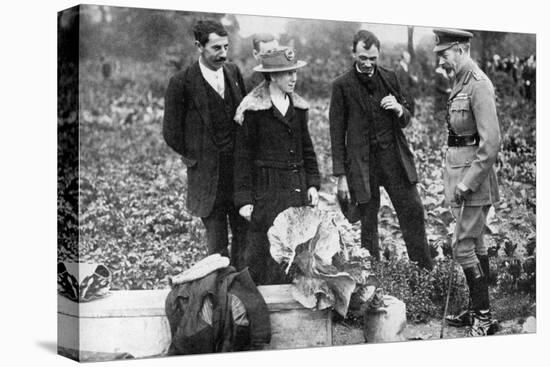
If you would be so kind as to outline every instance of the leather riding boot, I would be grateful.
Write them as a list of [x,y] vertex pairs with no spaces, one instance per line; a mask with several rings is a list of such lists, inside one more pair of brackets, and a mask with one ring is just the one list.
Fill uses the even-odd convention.
[[468,267],[463,269],[465,274],[472,302],[472,311],[489,310],[489,298],[487,281],[480,264],[479,263],[474,266]]
[[446,320],[447,325],[454,327],[459,327],[472,326],[473,322],[472,298],[471,292],[470,293],[468,301],[468,306],[466,310],[463,310],[456,314],[451,314],[446,316],[445,320]]
[[473,322],[468,332],[468,336],[481,336],[494,334],[498,329],[498,321],[491,319],[489,296],[487,279],[479,263],[472,267],[465,268],[464,271],[468,285],[472,302]]
[[491,282],[490,266],[489,261],[489,256],[487,255],[477,255],[482,271],[487,281],[487,284],[490,284]]
[[490,268],[489,263],[489,259],[488,255],[476,255],[479,261],[481,269],[485,277],[489,278]]

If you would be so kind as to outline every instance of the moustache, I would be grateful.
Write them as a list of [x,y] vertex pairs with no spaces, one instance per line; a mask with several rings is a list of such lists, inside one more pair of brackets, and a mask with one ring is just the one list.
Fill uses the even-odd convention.
[[226,58],[219,58],[214,61],[218,62],[224,62],[228,59]]

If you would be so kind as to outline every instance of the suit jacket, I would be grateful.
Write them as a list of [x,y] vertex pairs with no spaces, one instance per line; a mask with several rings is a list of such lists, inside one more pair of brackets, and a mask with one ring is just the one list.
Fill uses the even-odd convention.
[[496,109],[494,89],[492,83],[471,59],[457,74],[449,99],[449,109],[450,127],[457,135],[464,135],[479,134],[480,139],[479,146],[449,147],[446,154],[446,168],[444,174],[446,201],[453,206],[459,206],[454,200],[454,192],[457,184],[462,183],[472,191],[466,198],[464,206],[483,206],[499,202],[499,194],[496,174],[494,167],[500,147],[500,129]]
[[[198,61],[186,69],[174,75],[170,80],[166,93],[163,126],[163,135],[166,142],[173,150],[180,154],[184,163],[187,167],[188,184],[187,203],[187,209],[191,214],[201,217],[207,217],[212,209],[215,200],[219,177],[218,174],[219,152],[214,140],[213,124],[211,120],[206,91],[206,82],[202,76]],[[223,67],[227,82],[225,88],[229,88],[237,107],[245,94],[245,89],[242,76],[237,66],[231,63],[226,63]]]
[[[371,197],[369,173],[369,160],[370,142],[368,125],[374,122],[365,120],[368,115],[368,108],[362,97],[364,92],[361,83],[356,74],[354,65],[349,71],[334,80],[332,87],[332,93],[329,112],[331,143],[332,147],[333,171],[334,176],[346,174],[352,200],[357,203],[367,203]],[[376,72],[380,74],[382,81],[386,87],[404,107],[404,112],[402,116],[393,118],[393,129],[400,159],[408,180],[412,183],[419,182],[414,162],[414,158],[402,130],[410,121],[411,115],[407,107],[407,103],[402,94],[400,86],[395,73],[388,69],[378,66]]]

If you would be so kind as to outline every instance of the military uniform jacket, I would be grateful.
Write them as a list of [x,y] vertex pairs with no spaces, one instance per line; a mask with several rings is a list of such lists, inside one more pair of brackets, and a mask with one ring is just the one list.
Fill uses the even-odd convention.
[[448,103],[448,119],[449,127],[457,135],[469,135],[477,133],[479,137],[479,146],[449,147],[446,153],[446,163],[444,177],[446,202],[452,206],[459,206],[454,200],[454,190],[460,182],[472,191],[466,198],[464,206],[483,206],[493,204],[499,201],[497,178],[494,168],[500,145],[500,129],[496,109],[494,87],[488,78],[471,59],[457,74]]
[[[356,74],[354,65],[349,71],[334,80],[332,87],[332,93],[329,113],[333,171],[334,176],[346,175],[352,200],[357,203],[366,203],[371,199],[369,165],[370,140],[368,126],[374,121],[364,121],[369,112],[367,105],[362,98],[363,88]],[[414,157],[402,129],[409,124],[411,117],[406,100],[403,96],[399,82],[394,71],[378,66],[377,71],[386,87],[396,98],[399,103],[403,105],[403,115],[399,117],[393,113],[393,130],[400,160],[407,178],[411,184],[419,182],[414,162]]]
[[[207,95],[207,84],[202,75],[198,61],[184,70],[174,75],[170,80],[165,97],[165,107],[163,125],[163,135],[166,142],[171,148],[181,155],[183,163],[187,166],[188,192],[187,197],[187,209],[191,214],[201,217],[205,217],[209,215],[213,207],[218,186],[219,158],[219,152],[215,140],[215,133],[209,109]],[[223,67],[225,77],[227,81],[225,88],[228,88],[237,106],[246,93],[242,76],[237,66],[227,62]]]

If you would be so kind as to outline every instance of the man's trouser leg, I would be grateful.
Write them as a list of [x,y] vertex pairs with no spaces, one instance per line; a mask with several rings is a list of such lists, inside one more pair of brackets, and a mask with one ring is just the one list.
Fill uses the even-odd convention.
[[201,218],[205,226],[207,247],[209,256],[211,254],[218,253],[229,258],[228,247],[228,238],[227,217],[223,205],[217,206],[215,205],[208,217]]
[[462,216],[460,216],[460,208],[452,208],[452,212],[454,216],[458,220],[455,230],[458,234],[457,242],[454,249],[455,259],[463,268],[468,267],[472,267],[479,263],[479,256],[487,255],[487,248],[483,240],[483,236],[487,214],[490,206],[464,206]]
[[408,255],[411,261],[417,262],[420,266],[430,271],[433,267],[433,263],[427,241],[425,227],[424,210],[422,204],[416,185],[403,182],[399,185],[394,183],[385,187],[396,211],[400,226],[407,249]]
[[359,205],[361,216],[361,246],[367,249],[372,257],[379,261],[380,259],[379,239],[378,228],[378,215],[380,204],[380,200],[379,187],[371,188],[371,200],[367,203]]
[[369,153],[369,187],[371,195],[369,202],[359,204],[359,208],[361,217],[361,246],[367,249],[372,257],[379,261],[381,260],[378,227],[378,215],[380,207],[380,183],[382,172],[380,159],[377,148],[371,146]]
[[248,224],[245,219],[241,217],[236,209],[231,202],[225,202],[223,205],[215,206],[209,216],[202,219],[206,229],[207,245],[209,254],[219,253],[223,256],[229,257],[228,244],[229,244],[228,235],[228,222],[231,229],[232,238],[231,245],[231,252],[230,257],[231,263],[236,269],[241,270],[243,266],[243,254],[246,238],[246,233],[248,228]]
[[402,166],[400,157],[398,153],[397,148],[394,144],[390,144],[371,152],[371,157],[374,158],[377,165],[376,173],[378,182],[383,185],[391,200],[397,215],[410,260],[417,262],[419,266],[431,270],[433,265],[426,237],[424,217],[424,211],[420,197],[415,184],[410,183]]
[[236,210],[233,204],[233,159],[231,154],[219,154],[218,184],[216,190],[216,195],[211,213],[206,217],[201,218],[205,226],[206,231],[208,254],[219,253],[223,256],[229,257],[228,246],[228,215],[234,215]]

